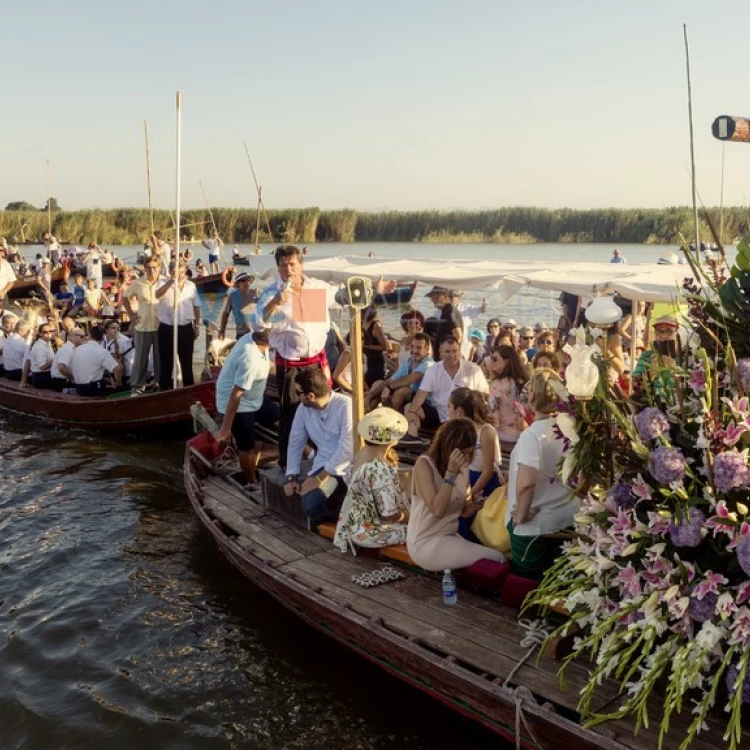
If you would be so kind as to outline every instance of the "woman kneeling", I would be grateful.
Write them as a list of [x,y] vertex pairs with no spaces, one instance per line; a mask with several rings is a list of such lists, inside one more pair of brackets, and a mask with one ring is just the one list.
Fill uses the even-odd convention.
[[503,555],[496,550],[465,540],[458,533],[459,517],[476,512],[476,505],[472,497],[468,480],[468,468],[473,458],[477,439],[477,429],[469,419],[458,418],[446,422],[438,431],[426,455],[420,457],[414,466],[412,488],[412,507],[408,526],[407,543],[409,554],[418,565],[430,572],[467,567],[484,558],[500,562],[504,560]]
[[397,472],[397,460],[393,447],[407,432],[407,420],[403,415],[389,408],[381,407],[369,413],[359,422],[358,431],[366,443],[355,458],[351,481],[340,513],[333,544],[344,553],[349,546],[355,555],[355,546],[374,548],[403,544],[406,540],[409,500],[401,485]]
[[546,369],[535,372],[530,381],[529,402],[534,414],[534,422],[520,436],[511,456],[508,489],[508,514],[506,520],[511,542],[513,570],[518,574],[538,581],[560,554],[562,542],[568,535],[558,533],[572,524],[580,506],[559,479],[557,468],[563,453],[563,443],[553,432],[553,416],[559,402],[568,396],[557,373]]

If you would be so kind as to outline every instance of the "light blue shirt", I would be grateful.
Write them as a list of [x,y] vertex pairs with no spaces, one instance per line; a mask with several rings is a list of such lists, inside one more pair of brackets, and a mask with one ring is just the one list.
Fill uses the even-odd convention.
[[223,366],[216,383],[216,409],[221,414],[225,414],[230,395],[236,386],[243,390],[237,413],[256,412],[262,404],[270,366],[270,361],[266,353],[261,352],[252,338],[252,334],[248,333],[241,337],[232,349]]
[[[392,382],[415,372],[420,372],[424,374],[428,368],[435,364],[431,356],[427,356],[412,369],[411,369],[414,361],[413,357],[409,357],[407,361],[401,364],[391,377]],[[411,390],[415,393],[419,390],[421,379],[410,385]]]

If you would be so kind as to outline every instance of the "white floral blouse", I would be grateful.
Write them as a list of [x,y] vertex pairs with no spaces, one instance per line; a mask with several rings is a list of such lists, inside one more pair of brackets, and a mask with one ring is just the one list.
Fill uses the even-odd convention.
[[353,475],[339,517],[333,544],[343,552],[350,548],[353,554],[356,554],[355,546],[375,548],[406,543],[407,522],[385,522],[382,518],[396,515],[402,511],[408,512],[410,505],[409,498],[402,486],[395,468],[378,459],[373,459],[360,466]]

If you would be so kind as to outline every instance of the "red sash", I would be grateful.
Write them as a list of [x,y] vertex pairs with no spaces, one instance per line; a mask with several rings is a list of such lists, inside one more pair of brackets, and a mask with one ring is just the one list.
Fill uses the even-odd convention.
[[301,368],[318,365],[326,376],[330,386],[333,386],[331,370],[326,356],[325,349],[312,357],[294,360],[290,360],[284,359],[277,351],[275,355],[275,363],[277,367],[294,368]]

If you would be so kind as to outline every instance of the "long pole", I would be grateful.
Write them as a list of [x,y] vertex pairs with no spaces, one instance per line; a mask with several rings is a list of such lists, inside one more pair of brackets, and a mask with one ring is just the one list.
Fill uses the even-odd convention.
[[47,246],[47,257],[50,257],[51,252],[52,236],[51,202],[51,188],[50,165],[49,157],[46,162],[47,170],[47,209],[48,227],[49,243]]
[[245,141],[243,141],[244,147],[258,196],[258,205],[263,211],[264,218],[271,242],[273,242],[273,235],[267,213],[262,198],[262,189],[259,184],[249,152],[249,150]]
[[686,24],[683,24],[684,43],[685,47],[688,97],[689,128],[690,138],[691,172],[693,212],[694,226],[694,238],[696,257],[700,259],[700,239],[699,224],[696,191],[696,176],[694,146],[694,132],[693,123],[692,100],[689,48]]
[[726,142],[722,142],[721,176],[720,205],[719,239],[722,248],[724,244],[723,239],[724,213],[724,185],[725,163],[725,150]]
[[147,122],[144,118],[144,130],[145,140],[146,160],[147,182],[148,195],[149,215],[150,220],[151,234],[153,235],[155,230],[153,204],[152,197],[151,171],[150,166],[150,149]]
[[363,357],[363,350],[361,316],[360,311],[354,307],[350,305],[350,339],[351,361],[352,389],[353,445],[355,454],[362,446],[362,439],[358,431],[358,425],[364,415]]
[[174,301],[173,306],[173,388],[179,388],[181,377],[178,355],[178,312],[180,292],[179,287],[179,265],[181,256],[180,247],[180,235],[179,226],[180,222],[181,172],[181,93],[177,90],[176,97],[176,199],[175,212],[176,216],[175,225],[176,229],[175,250],[173,257],[174,264],[173,281]]
[[259,237],[261,218],[261,214],[262,198],[261,187],[258,190],[258,199],[257,204],[256,223],[255,246],[255,253],[259,254],[260,250]]

